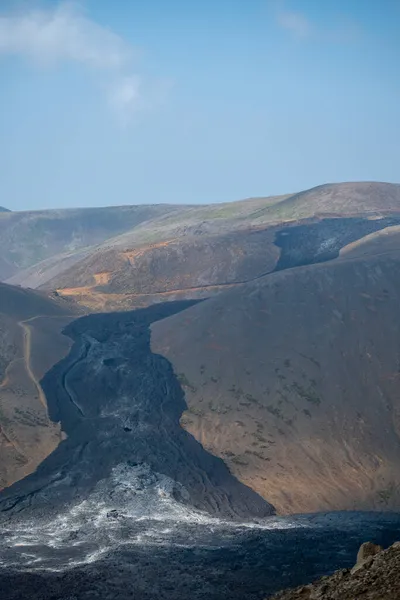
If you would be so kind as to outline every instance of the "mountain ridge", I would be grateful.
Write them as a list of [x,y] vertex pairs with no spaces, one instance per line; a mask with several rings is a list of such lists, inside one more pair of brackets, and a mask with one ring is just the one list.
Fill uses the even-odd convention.
[[[357,182],[351,183],[326,184],[295,194],[255,198],[227,203],[199,205],[169,205],[165,204],[76,209],[13,213],[12,219],[5,212],[0,223],[0,234],[3,226],[3,249],[0,242],[0,258],[7,266],[0,264],[0,278],[14,284],[24,284],[27,279],[32,287],[46,284],[58,270],[59,274],[66,270],[68,264],[80,262],[81,258],[113,248],[117,251],[139,248],[176,238],[199,237],[210,235],[223,235],[238,230],[271,226],[281,223],[314,217],[363,215],[367,217],[400,212],[400,185],[375,182]],[[67,225],[67,230],[57,241],[44,239],[40,244],[32,241],[43,226],[43,219],[48,229],[55,226],[62,232]],[[87,220],[89,214],[95,221],[100,219],[99,229],[95,235],[89,233],[95,223],[90,223],[90,230],[74,229],[74,218],[79,214]],[[14,240],[24,238],[26,247],[13,248]],[[13,237],[8,239],[6,229],[12,225]],[[137,219],[125,216],[131,213],[138,213]],[[50,261],[50,265],[40,265],[41,261]],[[52,275],[44,275],[49,267]],[[85,255],[74,257],[77,251]],[[62,225],[64,217],[68,221]],[[34,264],[37,269],[36,280]],[[107,231],[103,228],[107,223]]]

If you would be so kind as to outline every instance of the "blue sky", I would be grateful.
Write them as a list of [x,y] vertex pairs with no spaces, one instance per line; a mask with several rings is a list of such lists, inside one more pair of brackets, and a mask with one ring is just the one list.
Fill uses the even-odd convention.
[[0,4],[0,139],[1,188],[0,204],[16,210],[41,208],[166,202],[181,203],[220,202],[255,196],[294,192],[327,182],[365,180],[400,181],[400,3],[396,0],[201,0],[87,0],[80,3],[49,0],[2,0]]

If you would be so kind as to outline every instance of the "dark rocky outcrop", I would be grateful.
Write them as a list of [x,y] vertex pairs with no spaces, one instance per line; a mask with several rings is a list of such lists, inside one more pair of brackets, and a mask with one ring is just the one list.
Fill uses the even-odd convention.
[[398,600],[400,596],[400,542],[397,542],[385,551],[378,545],[368,542],[361,546],[357,559],[357,563],[354,568],[337,571],[331,576],[324,577],[315,583],[276,594],[271,600],[355,600]]
[[366,542],[361,545],[357,555],[357,559],[356,564],[352,569],[352,573],[356,572],[361,568],[363,568],[367,561],[371,561],[375,555],[382,551],[383,551],[383,547],[378,544],[375,544],[371,542]]
[[392,227],[400,224],[400,215],[396,215],[378,219],[356,218],[328,218],[314,221],[308,220],[290,227],[279,228],[276,235],[275,243],[281,250],[281,254],[274,271],[279,271],[289,268],[328,261],[338,257],[341,248],[359,239],[388,227]]

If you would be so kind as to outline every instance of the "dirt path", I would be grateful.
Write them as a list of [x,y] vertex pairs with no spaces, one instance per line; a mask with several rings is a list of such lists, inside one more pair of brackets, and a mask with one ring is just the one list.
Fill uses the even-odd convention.
[[19,321],[18,325],[22,328],[24,337],[23,351],[25,366],[29,377],[33,383],[37,390],[39,399],[41,403],[45,410],[47,420],[49,420],[47,401],[44,393],[39,381],[33,371],[31,363],[31,329],[27,324],[38,317],[33,317],[24,321]]
[[23,349],[23,357],[27,373],[37,390],[39,400],[45,410],[46,417],[48,422],[50,421],[48,411],[47,400],[41,385],[32,368],[31,359],[31,345],[32,331],[28,323],[40,318],[64,318],[72,315],[59,315],[55,316],[43,315],[37,315],[28,319],[17,322],[23,331],[24,340]]

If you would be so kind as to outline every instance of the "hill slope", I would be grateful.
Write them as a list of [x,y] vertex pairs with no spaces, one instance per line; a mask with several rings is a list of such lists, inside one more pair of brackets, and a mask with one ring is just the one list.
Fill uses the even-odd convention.
[[0,488],[8,485],[33,471],[37,466],[58,444],[61,438],[60,427],[49,419],[46,398],[41,387],[40,380],[46,371],[69,351],[70,341],[59,332],[71,319],[71,309],[63,306],[38,293],[0,284],[0,483]]
[[[5,267],[0,265],[0,273],[12,283],[34,287],[75,288],[74,275],[78,278],[80,286],[93,286],[94,276],[103,272],[111,264],[117,279],[122,264],[121,255],[139,250],[142,256],[158,247],[158,255],[163,242],[167,253],[171,243],[190,245],[193,241],[218,236],[226,236],[236,231],[249,231],[313,217],[367,217],[400,214],[400,186],[395,184],[375,183],[346,183],[324,185],[297,194],[266,198],[257,198],[236,202],[213,205],[169,207],[165,205],[154,206],[120,207],[74,211],[47,211],[43,213],[13,213],[13,218],[3,219],[7,234],[4,239],[2,258],[9,266],[9,274],[5,275]],[[16,239],[21,246],[15,248]],[[12,231],[10,239],[10,226],[13,222]],[[40,232],[45,232],[43,240]]]
[[233,231],[246,228],[254,214],[256,219],[264,209],[277,203],[287,196],[281,197],[251,199],[244,201],[215,205],[204,205],[197,207],[183,206],[177,207],[166,214],[161,212],[132,227],[126,222],[124,232],[110,232],[105,243],[92,248],[84,248],[80,255],[76,250],[48,256],[44,261],[35,262],[27,269],[21,269],[12,277],[7,279],[9,283],[33,287],[46,285],[47,288],[66,287],[73,287],[74,283],[75,269],[69,267],[82,260],[79,266],[78,277],[82,284],[82,273],[90,280],[97,272],[89,269],[95,265],[101,270],[103,258],[109,264],[111,255],[114,252],[113,262],[120,263],[119,257],[122,253],[140,249],[143,253],[161,243],[203,237],[228,234]]
[[[60,294],[72,298],[92,310],[117,310],[149,305],[156,301],[185,298],[202,298],[218,293],[227,286],[234,286],[288,265],[303,264],[332,258],[344,245],[382,228],[400,223],[400,185],[368,183],[326,185],[292,196],[265,199],[261,198],[215,206],[188,207],[146,222],[80,255],[63,255],[48,260],[15,277],[9,281],[46,289],[57,289]],[[288,260],[279,259],[279,246],[285,250]],[[290,240],[294,240],[293,249],[288,248]]]
[[349,183],[326,184],[292,195],[275,208],[275,216],[284,219],[297,219],[309,217],[314,214],[327,215],[367,216],[369,214],[386,214],[399,211],[400,205],[400,184],[394,184],[375,182],[347,182]]
[[174,207],[167,205],[159,205],[147,206],[143,205],[88,209],[53,210],[25,212],[2,212],[0,216],[0,281],[9,278],[21,270],[48,258],[60,254],[73,254],[78,250],[98,244],[109,238],[131,229],[146,220],[173,211]]
[[381,510],[400,507],[400,491],[397,484],[400,476],[400,405],[399,401],[400,325],[397,314],[400,297],[400,243],[396,252],[351,260],[345,259],[275,273],[215,297],[153,326],[152,347],[171,361],[185,390],[188,409],[180,421],[209,451],[225,460],[233,474],[268,500],[282,513],[361,508]]

